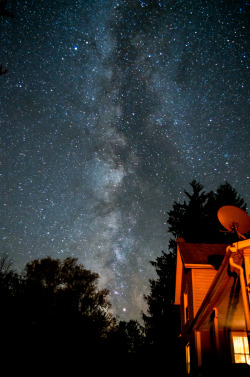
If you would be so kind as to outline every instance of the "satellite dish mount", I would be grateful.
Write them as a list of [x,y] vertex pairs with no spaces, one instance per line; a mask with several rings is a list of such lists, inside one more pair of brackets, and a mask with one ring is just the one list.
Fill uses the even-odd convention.
[[228,206],[224,206],[219,209],[217,215],[220,222],[227,230],[228,231],[223,231],[221,232],[226,232],[233,233],[238,235],[239,239],[245,239],[247,238],[243,235],[246,233],[250,230],[250,219],[246,212],[239,208],[234,206],[226,205]]

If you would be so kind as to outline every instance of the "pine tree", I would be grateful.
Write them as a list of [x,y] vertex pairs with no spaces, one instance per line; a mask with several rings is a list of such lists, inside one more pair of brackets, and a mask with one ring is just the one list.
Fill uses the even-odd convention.
[[194,180],[190,184],[194,192],[190,193],[184,189],[185,194],[189,200],[188,204],[185,200],[183,204],[174,202],[172,210],[168,212],[169,217],[168,218],[169,229],[168,230],[175,238],[182,237],[188,242],[199,242],[204,236],[205,225],[206,215],[205,206],[208,198],[208,194],[203,191],[204,186]]
[[162,252],[161,256],[150,262],[155,269],[157,274],[157,279],[150,281],[150,292],[145,298],[148,305],[148,309],[147,314],[143,313],[143,318],[145,325],[147,343],[150,351],[150,355],[154,358],[154,362],[161,368],[164,363],[168,363],[169,367],[175,368],[181,363],[177,360],[180,354],[179,349],[179,340],[178,335],[180,330],[179,311],[179,307],[174,305],[175,282],[176,254],[176,239],[181,236],[186,242],[201,243],[231,243],[235,236],[229,233],[224,233],[220,231],[223,228],[217,219],[217,213],[220,207],[227,205],[234,205],[245,210],[246,206],[244,200],[240,197],[235,189],[227,182],[219,186],[215,192],[205,193],[203,185],[193,180],[190,184],[193,192],[183,191],[188,198],[182,203],[174,202],[173,207],[168,213],[169,232],[175,237],[171,239],[169,245],[169,253]]
[[155,260],[150,262],[155,269],[158,276],[156,280],[150,280],[150,294],[144,297],[148,304],[148,312],[143,314],[143,319],[145,324],[146,338],[148,347],[148,351],[154,363],[160,371],[167,362],[169,369],[174,368],[176,375],[178,375],[176,367],[177,367],[179,354],[179,340],[178,336],[180,332],[179,308],[174,305],[175,279],[175,253],[166,253],[162,251],[162,255]]
[[[190,201],[182,203],[174,202],[173,209],[168,212],[168,221],[169,227],[168,231],[173,235],[175,240],[179,237],[183,238],[185,242],[202,243],[231,243],[235,237],[228,233],[220,232],[224,229],[219,222],[217,217],[217,213],[220,208],[225,205],[233,205],[245,210],[246,206],[244,199],[240,197],[235,189],[227,182],[219,186],[215,192],[212,191],[207,193],[203,190],[204,186],[194,180],[190,184],[193,192],[183,191],[189,200]],[[175,243],[172,240],[170,246],[171,249],[176,247]]]

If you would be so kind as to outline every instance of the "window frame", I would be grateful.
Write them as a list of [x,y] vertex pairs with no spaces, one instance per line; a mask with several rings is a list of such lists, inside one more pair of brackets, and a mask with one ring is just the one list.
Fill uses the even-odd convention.
[[190,342],[188,342],[185,346],[186,362],[186,374],[189,375],[190,375],[191,371],[191,361],[190,346]]
[[[249,343],[247,335],[248,334],[244,331],[232,331],[231,334],[231,345],[232,361],[234,364],[241,363],[247,364],[250,365],[250,350]],[[245,339],[242,344],[243,344],[244,353],[238,352],[236,352],[234,341],[234,337],[236,337],[245,338]],[[237,355],[242,357],[243,356],[245,361],[239,360],[241,361],[237,361]]]

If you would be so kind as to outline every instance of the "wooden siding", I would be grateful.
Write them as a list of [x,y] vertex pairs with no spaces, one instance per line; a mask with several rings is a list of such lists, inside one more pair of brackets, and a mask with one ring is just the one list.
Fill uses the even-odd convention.
[[193,315],[195,316],[203,301],[217,272],[214,268],[209,269],[205,269],[201,268],[202,269],[192,269],[193,297]]

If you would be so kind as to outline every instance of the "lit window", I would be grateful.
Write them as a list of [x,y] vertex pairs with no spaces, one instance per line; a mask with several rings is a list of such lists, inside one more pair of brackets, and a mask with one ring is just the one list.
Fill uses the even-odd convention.
[[184,322],[186,323],[188,320],[188,297],[187,290],[184,294]]
[[246,335],[239,335],[239,332],[237,335],[233,335],[232,337],[233,341],[234,361],[236,363],[246,363],[250,365],[250,359],[249,348],[248,339]]
[[190,374],[190,346],[189,342],[186,346],[186,373],[189,374]]

